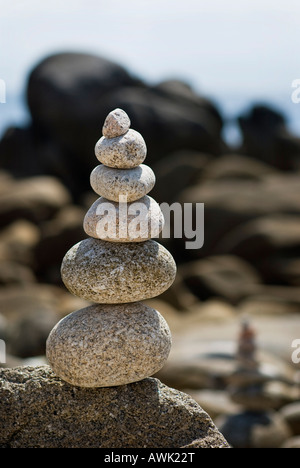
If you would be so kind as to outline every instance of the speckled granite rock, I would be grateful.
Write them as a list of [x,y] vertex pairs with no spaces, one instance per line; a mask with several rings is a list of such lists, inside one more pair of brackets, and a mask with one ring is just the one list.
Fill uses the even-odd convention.
[[182,447],[201,448],[229,448],[228,444],[209,417],[195,401],[185,394],[164,385],[157,379],[149,378],[139,382],[118,387],[97,389],[74,387],[64,382],[53,373],[49,366],[0,369],[0,448],[178,448]]
[[155,184],[156,179],[153,171],[149,166],[142,164],[135,168],[129,169],[121,169],[111,168],[102,164],[95,167],[90,176],[90,181],[92,189],[99,195],[113,201],[119,202],[119,196],[126,197],[128,202],[137,200],[141,198],[151,191]]
[[132,129],[130,129],[123,135],[113,138],[107,138],[102,136],[96,144],[95,149],[95,154],[98,160],[103,164],[110,167],[123,169],[136,167],[141,164],[146,159],[147,149],[144,139],[140,133]]
[[158,236],[164,226],[164,218],[161,210],[157,202],[152,198],[147,195],[137,201],[126,203],[119,203],[108,200],[102,197],[95,201],[87,213],[84,219],[84,229],[87,235],[95,238],[105,240],[111,242],[141,242]]
[[94,305],[74,312],[62,319],[52,330],[47,341],[47,358],[53,370],[60,378],[74,385],[86,387],[104,387],[121,385],[141,380],[158,372],[163,366],[168,358],[171,346],[171,333],[165,320],[156,310],[141,303],[131,303],[129,304],[105,305]]
[[130,129],[131,122],[126,112],[121,109],[117,108],[109,113],[105,120],[102,130],[103,135],[107,138],[113,138],[124,134]]
[[110,304],[132,302],[151,298],[159,295],[170,287],[176,276],[176,264],[171,254],[161,245],[154,240],[138,243],[113,243],[92,238],[88,238],[78,243],[69,250],[63,259],[61,271],[63,281],[65,285],[74,295],[93,302]]

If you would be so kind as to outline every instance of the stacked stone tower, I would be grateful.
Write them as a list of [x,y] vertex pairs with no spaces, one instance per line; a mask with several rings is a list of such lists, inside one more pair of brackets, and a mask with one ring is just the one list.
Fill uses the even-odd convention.
[[255,331],[251,326],[248,320],[244,319],[241,325],[241,329],[238,340],[238,344],[236,356],[237,361],[240,369],[246,371],[250,371],[255,370],[259,368],[259,363],[256,356],[257,347],[256,344],[256,335]]
[[171,286],[176,276],[176,265],[172,256],[165,248],[153,239],[163,228],[164,220],[159,205],[148,195],[155,183],[155,176],[151,168],[143,164],[147,150],[143,137],[130,127],[131,123],[126,113],[120,109],[115,109],[106,118],[103,128],[103,135],[95,146],[95,153],[100,163],[91,173],[91,187],[100,196],[87,212],[84,221],[84,229],[89,237],[74,245],[64,257],[61,270],[63,282],[70,292],[95,304],[72,313],[61,320],[52,330],[47,340],[46,353],[50,366],[61,379],[73,385],[85,387],[104,387],[121,385],[139,381],[154,374],[162,368],[168,357],[171,346],[171,335],[168,325],[159,312],[140,301],[158,296]]
[[269,399],[265,390],[266,385],[275,378],[270,371],[265,372],[263,364],[258,360],[257,353],[256,332],[252,326],[248,318],[244,318],[241,324],[236,354],[236,360],[237,366],[235,371],[229,379],[230,384],[228,389],[229,397],[236,403],[243,406],[245,410],[263,412],[273,406],[270,398]]

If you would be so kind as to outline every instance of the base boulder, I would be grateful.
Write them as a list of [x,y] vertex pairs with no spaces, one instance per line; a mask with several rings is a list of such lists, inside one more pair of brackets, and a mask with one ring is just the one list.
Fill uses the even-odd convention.
[[193,399],[187,395],[164,385],[158,379],[148,378],[136,383],[115,387],[95,389],[76,387],[63,382],[54,374],[48,365],[38,367],[23,367],[0,370],[0,448],[173,448],[177,447],[210,448],[229,448],[229,445],[214,425],[211,419]]

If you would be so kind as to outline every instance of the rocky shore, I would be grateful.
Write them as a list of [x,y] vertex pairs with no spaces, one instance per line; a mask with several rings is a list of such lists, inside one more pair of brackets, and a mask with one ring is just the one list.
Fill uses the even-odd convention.
[[[271,108],[258,104],[238,120],[243,139],[240,148],[230,148],[222,138],[224,120],[216,104],[196,94],[187,83],[172,80],[150,86],[119,65],[96,56],[66,53],[47,58],[33,69],[27,84],[27,99],[32,121],[26,128],[8,128],[0,143],[0,337],[6,344],[6,362],[1,364],[1,382],[7,382],[7,406],[1,401],[1,413],[11,415],[0,427],[0,434],[11,425],[6,437],[0,436],[0,446],[13,445],[12,422],[20,407],[14,395],[31,376],[49,380],[49,405],[60,387],[45,358],[47,337],[57,322],[73,311],[93,306],[88,299],[74,296],[66,290],[61,279],[60,268],[65,252],[88,237],[82,225],[86,214],[96,200],[112,191],[112,173],[108,170],[96,176],[91,189],[90,176],[95,167],[93,150],[106,115],[113,109],[122,107],[130,116],[132,128],[142,135],[147,145],[147,163],[152,169],[144,169],[144,188],[132,182],[133,198],[146,190],[157,203],[205,203],[205,241],[202,249],[186,249],[185,238],[160,239],[160,245],[171,253],[178,266],[175,282],[158,297],[146,299],[145,306],[159,311],[169,324],[173,339],[169,359],[161,370],[146,381],[144,391],[150,393],[160,385],[165,398],[180,402],[178,410],[184,420],[188,403],[179,393],[190,395],[209,415],[231,446],[244,448],[294,446],[299,436],[300,402],[299,363],[292,361],[293,341],[300,338],[300,139],[288,133],[284,116]],[[241,324],[246,316],[255,330],[258,366],[257,373],[239,373],[237,350]],[[51,424],[57,438],[62,431],[62,420],[46,420],[42,410],[35,426]],[[175,429],[173,443],[181,447],[194,442],[195,434],[178,435]],[[216,445],[226,443],[210,423],[205,445],[214,431]],[[59,390],[62,399],[70,397],[71,388],[67,384]],[[26,416],[28,422],[36,410],[33,401]],[[117,416],[111,420],[118,438]],[[207,417],[199,414],[199,431]],[[95,400],[90,408],[99,408],[103,403]],[[257,406],[249,408],[249,401],[255,398]],[[97,181],[100,176],[102,193],[98,193]],[[50,438],[38,443],[48,446]],[[135,409],[139,415],[144,411],[141,406]],[[25,443],[26,429],[19,443]],[[110,444],[102,433],[103,444]],[[151,438],[152,447],[159,442]],[[19,366],[27,366],[22,374]],[[37,395],[40,390],[32,384]],[[121,181],[116,193],[122,190]],[[99,397],[105,399],[105,391]]]

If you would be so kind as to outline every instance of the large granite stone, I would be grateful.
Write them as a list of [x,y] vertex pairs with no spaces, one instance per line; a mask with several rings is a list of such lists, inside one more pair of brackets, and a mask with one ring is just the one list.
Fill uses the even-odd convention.
[[107,138],[103,136],[99,139],[95,146],[95,154],[99,161],[103,164],[110,167],[124,169],[136,167],[140,165],[145,160],[147,152],[146,144],[141,134],[133,129],[129,129],[125,134],[118,137],[111,138]]
[[60,380],[47,365],[35,368],[27,367],[0,370],[0,448],[7,448],[173,448],[177,447],[208,448],[229,448],[228,444],[212,422],[210,418],[195,401],[185,394],[164,385],[157,379],[148,378],[140,382],[113,388],[91,389],[75,387]]
[[138,381],[153,375],[161,369],[168,358],[171,346],[171,333],[167,323],[160,313],[140,302],[136,303],[110,305],[100,304],[90,306],[72,313],[62,319],[52,330],[47,341],[47,355],[49,363],[57,375],[71,384],[86,387],[105,387],[122,385]]
[[101,197],[94,202],[86,214],[84,220],[84,229],[87,235],[94,238],[105,240],[109,242],[141,242],[158,237],[164,226],[164,217],[159,205],[153,198],[146,195],[138,200],[127,203],[120,203],[111,201],[105,198]]
[[142,164],[135,168],[129,169],[119,169],[107,167],[102,164],[95,167],[91,174],[90,180],[93,190],[99,195],[113,201],[120,202],[120,197],[126,197],[127,201],[129,202],[137,200],[141,198],[151,191],[155,184],[156,179],[153,171],[149,166]]
[[112,304],[138,301],[158,296],[168,289],[174,281],[176,273],[176,264],[171,254],[160,244],[154,240],[138,243],[112,243],[98,239],[88,238],[74,245],[66,254],[63,260],[61,271],[63,282],[70,292],[77,296],[92,302]]

